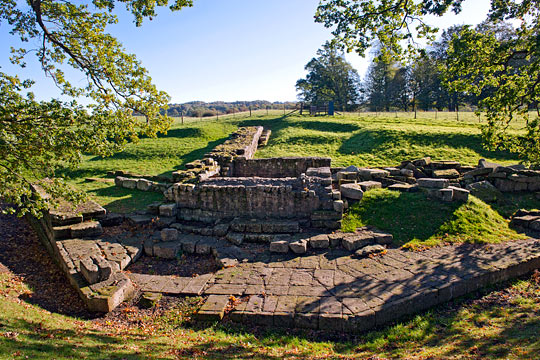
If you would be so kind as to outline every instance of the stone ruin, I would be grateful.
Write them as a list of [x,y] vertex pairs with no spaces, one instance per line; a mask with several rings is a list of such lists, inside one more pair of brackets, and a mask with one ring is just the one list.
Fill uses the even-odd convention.
[[[501,166],[480,160],[478,167],[464,166],[454,161],[432,161],[430,157],[404,162],[395,167],[378,168],[332,167],[330,157],[299,157],[254,159],[256,149],[268,142],[270,132],[260,127],[241,128],[226,141],[200,159],[185,165],[185,170],[174,171],[172,178],[138,175],[120,171],[113,172],[116,186],[144,191],[164,192],[164,202],[149,205],[147,212],[124,216],[106,213],[105,209],[91,201],[76,208],[64,202],[60,208],[52,209],[40,219],[30,218],[31,223],[47,248],[58,262],[91,311],[108,312],[133,295],[136,290],[175,295],[210,295],[200,312],[201,319],[220,319],[231,295],[253,296],[246,304],[258,309],[243,309],[239,321],[250,315],[270,312],[255,304],[270,300],[255,300],[265,294],[276,296],[283,301],[293,295],[299,298],[315,296],[318,300],[338,297],[340,313],[332,313],[330,318],[338,322],[340,331],[355,323],[348,320],[350,316],[356,316],[352,305],[345,308],[345,303],[359,301],[353,294],[360,289],[354,277],[371,270],[372,255],[388,253],[393,236],[370,227],[360,228],[354,233],[339,232],[344,211],[353,203],[360,201],[366,191],[382,188],[403,192],[420,191],[439,201],[467,201],[470,193],[485,198],[501,192],[540,191],[540,172],[526,169],[521,166]],[[289,275],[290,286],[285,289],[272,287],[272,279],[259,284],[260,279],[242,278],[241,284],[210,274],[188,277],[135,274],[124,272],[143,254],[166,259],[175,259],[181,254],[212,254],[225,275],[230,268],[238,268],[242,274],[250,263],[268,265],[256,268],[262,278],[277,271],[271,268],[294,265]],[[329,279],[318,279],[313,290],[309,290],[314,280],[303,280],[307,271],[313,276],[331,271],[333,279],[350,279],[351,288],[345,294],[322,289],[321,283],[327,284]],[[354,275],[337,265],[329,268],[320,252],[326,252],[326,257],[366,261]],[[540,230],[540,213],[517,213],[513,224],[529,231]],[[520,269],[519,274],[529,271],[540,261],[540,246],[527,243],[518,249],[537,246]],[[312,328],[313,315],[318,319],[316,328],[326,328],[321,312],[309,309],[308,323],[301,310],[298,326]],[[402,269],[406,262],[397,267],[388,267],[390,273],[406,271],[405,281],[415,274],[412,268]],[[291,326],[290,322],[276,323],[283,314],[274,308],[271,317],[273,325]],[[362,329],[395,319],[401,312],[392,318],[385,312],[378,315],[382,319]],[[460,282],[461,288],[444,297],[445,301],[468,291]],[[443,297],[437,295],[417,311],[443,301]],[[121,224],[129,224],[129,228],[138,230],[106,231],[110,227],[116,228]],[[296,272],[303,274],[302,281],[293,282]],[[406,255],[397,250],[392,261]],[[387,285],[387,277],[381,277],[382,285]],[[250,251],[250,245],[257,246],[257,252]],[[331,280],[338,287],[346,284]],[[379,300],[386,295],[377,294]],[[375,313],[382,310],[374,306]],[[440,254],[441,262],[446,255]]]

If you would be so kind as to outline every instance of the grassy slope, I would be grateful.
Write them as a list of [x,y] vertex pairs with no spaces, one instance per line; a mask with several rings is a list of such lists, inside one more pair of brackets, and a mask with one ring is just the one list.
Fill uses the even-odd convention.
[[325,338],[323,334],[290,330],[275,331],[216,325],[206,328],[192,328],[186,325],[183,310],[171,311],[164,317],[153,319],[134,319],[135,326],[119,326],[113,323],[99,325],[95,322],[76,319],[51,313],[20,299],[31,295],[31,290],[10,274],[0,274],[0,359],[194,359],[248,359],[367,358],[433,359],[446,358],[475,359],[533,359],[540,352],[540,342],[537,335],[540,328],[539,314],[540,278],[536,275],[529,279],[515,282],[503,291],[492,293],[481,300],[449,304],[437,310],[430,311],[394,325],[356,337],[347,338],[337,337]]
[[428,199],[423,193],[401,193],[384,189],[377,189],[365,193],[364,198],[360,204],[353,205],[343,222],[343,230],[348,231],[354,231],[357,227],[371,225],[394,234],[395,245],[420,246],[432,246],[445,242],[495,243],[524,238],[508,227],[508,221],[495,211],[491,207],[475,197],[471,197],[467,203],[445,203]]

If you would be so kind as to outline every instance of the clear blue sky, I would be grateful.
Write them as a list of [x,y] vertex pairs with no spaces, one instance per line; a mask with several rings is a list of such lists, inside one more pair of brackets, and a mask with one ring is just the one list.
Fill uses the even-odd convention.
[[[330,31],[321,24],[315,23],[313,17],[319,0],[194,0],[194,6],[174,13],[164,9],[153,21],[146,21],[141,28],[136,28],[130,15],[119,10],[120,22],[109,30],[118,37],[128,51],[137,55],[149,72],[159,89],[169,93],[172,104],[196,100],[208,101],[221,100],[225,101],[248,100],[290,101],[296,99],[295,82],[305,75],[304,66],[315,54],[318,48],[331,37]],[[50,80],[43,77],[34,59],[29,57],[29,67],[23,71],[10,65],[8,59],[9,47],[18,45],[9,34],[6,24],[2,22],[0,29],[0,66],[6,72],[36,79],[37,83],[34,90],[39,98],[43,99],[58,95]],[[443,18],[430,19],[430,22],[442,28],[455,24],[475,24],[483,20],[489,8],[489,0],[465,0],[464,11],[459,15],[448,15]],[[363,76],[369,64],[369,59],[363,59],[351,53],[347,58]]]

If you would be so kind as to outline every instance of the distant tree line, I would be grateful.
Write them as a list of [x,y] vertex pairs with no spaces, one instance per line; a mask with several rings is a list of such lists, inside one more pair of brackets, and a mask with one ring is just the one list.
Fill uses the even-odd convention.
[[227,102],[219,101],[206,103],[201,101],[194,101],[181,104],[169,104],[167,115],[175,117],[181,116],[194,117],[210,117],[218,115],[232,114],[240,112],[246,112],[251,109],[252,111],[259,110],[288,110],[296,108],[296,102],[273,102],[258,100],[255,101],[245,101]]
[[[448,51],[454,36],[459,36],[462,31],[467,30],[468,26],[461,25],[451,27],[444,31],[438,41],[421,51],[421,55],[406,65],[383,56],[380,45],[374,45],[373,60],[363,80],[358,75],[357,71],[346,60],[343,52],[334,49],[327,43],[317,53],[317,57],[312,59],[305,68],[308,72],[306,77],[296,82],[299,100],[320,105],[332,100],[339,110],[356,110],[360,108],[372,111],[394,111],[398,110],[409,111],[420,109],[425,111],[435,109],[439,110],[458,111],[461,107],[476,108],[482,100],[489,96],[493,89],[487,88],[478,94],[450,89],[447,84],[449,62]],[[511,25],[503,22],[491,23],[486,22],[477,26],[475,31],[495,33],[500,42],[510,41],[515,35],[515,30]],[[525,64],[525,60],[512,60],[521,61]]]

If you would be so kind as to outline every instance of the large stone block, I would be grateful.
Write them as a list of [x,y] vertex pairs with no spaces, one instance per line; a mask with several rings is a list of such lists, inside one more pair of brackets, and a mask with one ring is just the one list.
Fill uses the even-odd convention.
[[179,239],[178,238],[179,233],[177,229],[171,228],[168,228],[161,230],[160,235],[163,242],[175,241]]
[[447,188],[449,185],[449,180],[447,179],[439,179],[425,178],[421,178],[417,180],[419,186],[423,188],[434,189],[440,189]]
[[89,284],[94,284],[103,281],[108,280],[112,274],[113,270],[109,262],[102,256],[93,255],[91,256],[85,257],[80,260],[80,269],[82,274]]
[[159,212],[161,216],[170,217],[175,217],[177,214],[177,205],[175,204],[164,204],[159,206]]
[[343,198],[347,198],[355,200],[361,200],[363,197],[363,193],[364,193],[361,187],[357,184],[342,184],[340,187],[341,197]]

